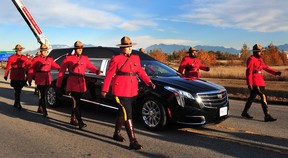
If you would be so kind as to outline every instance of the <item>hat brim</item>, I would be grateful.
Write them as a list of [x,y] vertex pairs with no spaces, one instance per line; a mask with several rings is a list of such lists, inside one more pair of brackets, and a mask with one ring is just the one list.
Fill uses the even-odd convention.
[[138,43],[134,43],[126,45],[124,44],[119,44],[115,46],[124,47],[131,47],[137,44]]
[[17,51],[26,49],[23,47],[20,49],[16,48],[12,49],[16,51],[17,49]]
[[262,50],[263,51],[267,50],[265,49],[258,50],[260,49],[256,50],[252,50],[252,52],[258,52]]
[[81,47],[74,47],[74,49],[83,49],[84,46],[79,46]]
[[200,50],[190,50],[192,51],[187,51],[187,53],[192,53],[194,51],[198,52]]

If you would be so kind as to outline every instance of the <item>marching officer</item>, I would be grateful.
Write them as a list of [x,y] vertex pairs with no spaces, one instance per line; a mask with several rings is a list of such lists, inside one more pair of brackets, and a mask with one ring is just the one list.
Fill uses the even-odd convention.
[[29,86],[31,86],[32,78],[36,79],[35,80],[35,83],[40,93],[39,96],[38,113],[42,113],[45,118],[48,114],[46,108],[45,97],[45,93],[48,87],[51,85],[52,79],[50,71],[53,69],[59,70],[60,66],[56,63],[55,63],[53,58],[52,57],[48,57],[48,47],[44,44],[43,43],[40,47],[40,53],[42,53],[34,58],[33,59],[30,68],[29,67],[28,80]]
[[267,101],[267,97],[264,92],[265,92],[265,84],[264,77],[262,73],[262,69],[271,74],[280,76],[281,72],[280,71],[276,71],[265,65],[265,64],[262,58],[261,59],[262,53],[262,46],[256,43],[253,47],[253,54],[252,56],[248,58],[247,63],[246,75],[246,79],[248,87],[250,90],[250,95],[247,101],[241,116],[248,119],[252,119],[253,117],[249,115],[248,110],[249,110],[251,106],[253,101],[257,95],[259,95],[261,99],[262,110],[263,110],[265,116],[264,119],[265,122],[272,121],[276,121],[277,119],[272,117],[269,113],[268,108]]
[[81,41],[76,41],[74,44],[74,49],[75,53],[72,55],[66,56],[61,66],[58,76],[56,87],[59,88],[61,87],[63,79],[65,75],[66,69],[69,73],[67,81],[66,90],[71,96],[73,100],[73,106],[72,108],[70,124],[76,126],[80,125],[79,126],[79,130],[80,129],[87,127],[87,125],[83,122],[81,114],[80,103],[81,96],[87,91],[85,77],[84,75],[87,68],[92,72],[97,74],[98,75],[102,72],[95,66],[90,62],[87,56],[83,55],[82,56],[83,44]]
[[11,71],[10,78],[11,81],[10,84],[14,89],[14,97],[15,95],[14,107],[18,108],[18,110],[21,110],[22,108],[20,101],[20,97],[23,86],[26,85],[26,79],[25,75],[27,71],[28,67],[30,63],[28,59],[25,55],[22,55],[22,50],[26,48],[23,47],[19,44],[17,44],[13,50],[15,50],[16,53],[8,58],[8,60],[6,70],[4,75],[4,79],[7,81],[9,73],[9,71]]
[[[203,70],[204,71],[210,71],[210,68],[206,66],[203,65],[197,57],[197,52],[196,48],[192,47],[190,47],[188,52],[189,56],[183,58],[179,66],[178,71],[178,72],[182,74],[187,78],[192,79],[196,79],[200,78],[200,74],[199,69]],[[184,69],[185,70],[184,74],[183,73]]]
[[110,83],[112,84],[112,94],[115,95],[116,102],[119,104],[119,109],[117,118],[115,126],[115,131],[112,139],[122,142],[125,140],[121,135],[120,130],[121,132],[121,128],[125,123],[126,130],[129,137],[130,142],[129,149],[133,149],[137,150],[143,148],[138,142],[135,137],[132,120],[132,104],[138,94],[138,82],[136,74],[148,85],[152,86],[153,88],[157,87],[151,82],[145,71],[141,66],[140,59],[138,55],[131,54],[132,52],[132,46],[136,44],[133,43],[129,37],[125,36],[121,39],[121,44],[118,44],[122,52],[121,54],[112,57],[110,63],[105,80],[103,85],[101,94],[105,98],[108,91],[109,91]]

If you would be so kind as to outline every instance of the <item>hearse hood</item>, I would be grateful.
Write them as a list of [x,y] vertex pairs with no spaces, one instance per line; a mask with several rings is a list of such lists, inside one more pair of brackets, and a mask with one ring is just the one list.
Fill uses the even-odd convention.
[[152,81],[155,82],[156,85],[163,86],[170,86],[174,88],[178,88],[179,89],[184,90],[191,93],[197,93],[204,92],[221,90],[222,91],[226,89],[222,86],[212,82],[200,79],[194,80],[189,80],[182,78],[178,76],[174,76],[172,77],[167,77],[151,78]]

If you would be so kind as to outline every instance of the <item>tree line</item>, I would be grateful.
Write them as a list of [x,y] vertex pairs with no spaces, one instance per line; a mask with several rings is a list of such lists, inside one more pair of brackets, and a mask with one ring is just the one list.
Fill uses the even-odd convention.
[[[211,66],[219,65],[223,64],[228,65],[246,65],[246,62],[248,58],[252,55],[252,52],[250,48],[245,44],[243,44],[243,45],[239,53],[240,54],[232,54],[228,52],[213,51],[209,51],[199,50],[197,57],[199,58],[204,65]],[[267,65],[273,66],[277,66],[288,65],[287,54],[284,50],[279,50],[277,46],[274,46],[272,43],[267,46],[263,52],[263,56],[262,57],[264,61]],[[189,51],[185,49],[174,51],[169,54],[164,53],[161,49],[154,49],[147,53],[152,57],[166,64],[173,63],[180,63],[183,58],[188,55],[187,53]],[[226,61],[224,62],[218,62],[220,61]]]

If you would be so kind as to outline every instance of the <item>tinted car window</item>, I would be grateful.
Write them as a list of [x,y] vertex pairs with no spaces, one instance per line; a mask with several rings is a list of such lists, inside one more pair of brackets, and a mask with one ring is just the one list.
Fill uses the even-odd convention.
[[91,60],[91,63],[99,69],[101,68],[101,65],[103,60]]
[[140,62],[142,66],[145,70],[148,76],[155,77],[165,77],[176,76],[177,74],[175,70],[164,64],[160,62],[156,61],[151,61],[145,60]]

